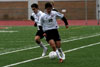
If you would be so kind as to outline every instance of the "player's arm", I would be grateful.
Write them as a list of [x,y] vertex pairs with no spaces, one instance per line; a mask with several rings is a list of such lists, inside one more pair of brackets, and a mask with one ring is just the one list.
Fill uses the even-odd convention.
[[43,36],[47,37],[46,36],[46,34],[43,30],[42,26],[39,26],[39,30],[42,32],[44,32]]
[[66,18],[65,19],[64,15],[59,12],[55,12],[57,16],[61,18],[62,21],[64,21],[66,29],[67,27],[68,29],[68,22]]
[[30,18],[33,22],[35,20],[33,16],[30,16]]
[[[30,18],[32,21],[36,21],[35,20],[33,16],[30,16]],[[37,25],[35,22],[34,26],[36,27]]]
[[43,31],[42,26],[39,26],[39,30],[42,31]]
[[68,22],[66,18],[65,17],[61,18],[62,20],[62,22],[63,20],[67,29],[68,27]]

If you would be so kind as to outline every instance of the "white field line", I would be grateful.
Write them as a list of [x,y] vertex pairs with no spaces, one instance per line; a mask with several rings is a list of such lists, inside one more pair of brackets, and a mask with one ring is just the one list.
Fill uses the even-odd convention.
[[[10,67],[21,64],[33,61],[37,60],[48,57],[48,54],[47,56],[35,58],[23,61],[12,64],[4,66],[2,67]],[[100,44],[100,42],[98,42],[96,43],[90,44],[88,45],[75,48],[68,50],[64,51],[64,53],[66,53],[74,51],[85,48],[93,46]]]
[[[2,53],[1,52],[0,56],[3,55],[9,54],[22,51],[28,50],[32,49],[39,48],[39,46],[34,46],[36,47],[32,47],[23,49],[13,51]],[[79,40],[87,38],[95,37],[96,36],[100,36],[100,34],[95,34],[97,35],[93,35],[84,37],[79,38],[75,39],[77,38],[70,40],[62,41],[62,43],[67,42],[69,42]],[[48,46],[48,45],[49,44],[45,45]]]
[[61,41],[64,42],[69,42],[79,40],[83,39],[88,38],[99,36],[100,36],[100,34],[95,34],[97,35],[93,35],[84,37],[76,38],[71,40]]
[[19,31],[9,31],[1,30],[0,32],[3,32],[1,33],[5,32],[10,33],[17,32]]

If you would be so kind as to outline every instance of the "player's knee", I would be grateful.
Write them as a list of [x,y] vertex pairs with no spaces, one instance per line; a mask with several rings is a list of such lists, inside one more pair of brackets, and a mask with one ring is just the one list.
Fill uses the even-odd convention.
[[35,38],[35,41],[39,41],[39,38]]
[[40,37],[36,36],[35,39],[35,41],[39,41],[40,39]]
[[36,37],[35,38],[35,42],[39,44],[40,42],[40,38]]
[[55,48],[56,47],[55,43],[49,43],[52,48]]

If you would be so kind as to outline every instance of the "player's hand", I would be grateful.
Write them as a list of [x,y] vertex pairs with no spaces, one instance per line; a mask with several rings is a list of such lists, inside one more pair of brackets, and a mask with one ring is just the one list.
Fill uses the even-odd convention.
[[45,33],[42,35],[46,37],[46,33]]
[[34,26],[37,27],[37,24],[35,22]]
[[67,25],[65,25],[66,29],[70,27]]

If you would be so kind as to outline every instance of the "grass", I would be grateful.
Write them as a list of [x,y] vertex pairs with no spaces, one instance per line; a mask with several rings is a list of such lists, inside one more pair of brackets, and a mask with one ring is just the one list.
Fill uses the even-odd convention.
[[[34,61],[31,61],[26,63],[13,66],[14,67],[98,67],[100,66],[99,61],[100,63],[100,52],[99,54],[100,48],[99,50],[100,44],[97,44],[99,45],[89,47],[82,49],[81,49],[67,53],[66,54],[66,61],[65,59],[64,63],[60,63],[59,64],[58,59],[52,60],[51,61],[48,57]],[[9,52],[22,49],[26,49],[28,48],[37,46],[37,45],[34,40],[34,37],[36,32],[36,28],[32,26],[16,26],[12,27],[8,27],[8,29],[0,29],[0,31],[19,31],[17,32],[12,32],[14,33],[6,32],[0,32],[0,54],[2,53]],[[100,34],[100,27],[98,26],[70,26],[69,29],[65,29],[65,27],[61,26],[59,29],[59,31],[62,41],[62,47],[63,51],[65,51],[79,47],[84,46],[91,44],[100,42],[100,35],[92,37],[89,37],[87,36],[91,36],[95,35]],[[8,54],[2,55],[0,55],[0,67],[7,65],[12,64],[23,61],[31,59],[40,57],[42,52],[42,48],[38,47],[40,48],[38,48],[27,50],[22,51]],[[48,51],[47,54],[52,50],[50,46],[47,46],[48,47]],[[47,43],[44,38],[43,40],[42,40],[44,44],[45,42],[45,45],[47,45]],[[69,40],[74,40],[67,42],[63,42],[63,41],[67,41]],[[79,39],[77,38],[82,38],[84,39]],[[72,39],[77,39],[79,40],[75,40]],[[83,37],[86,37],[88,38],[85,38]]]

